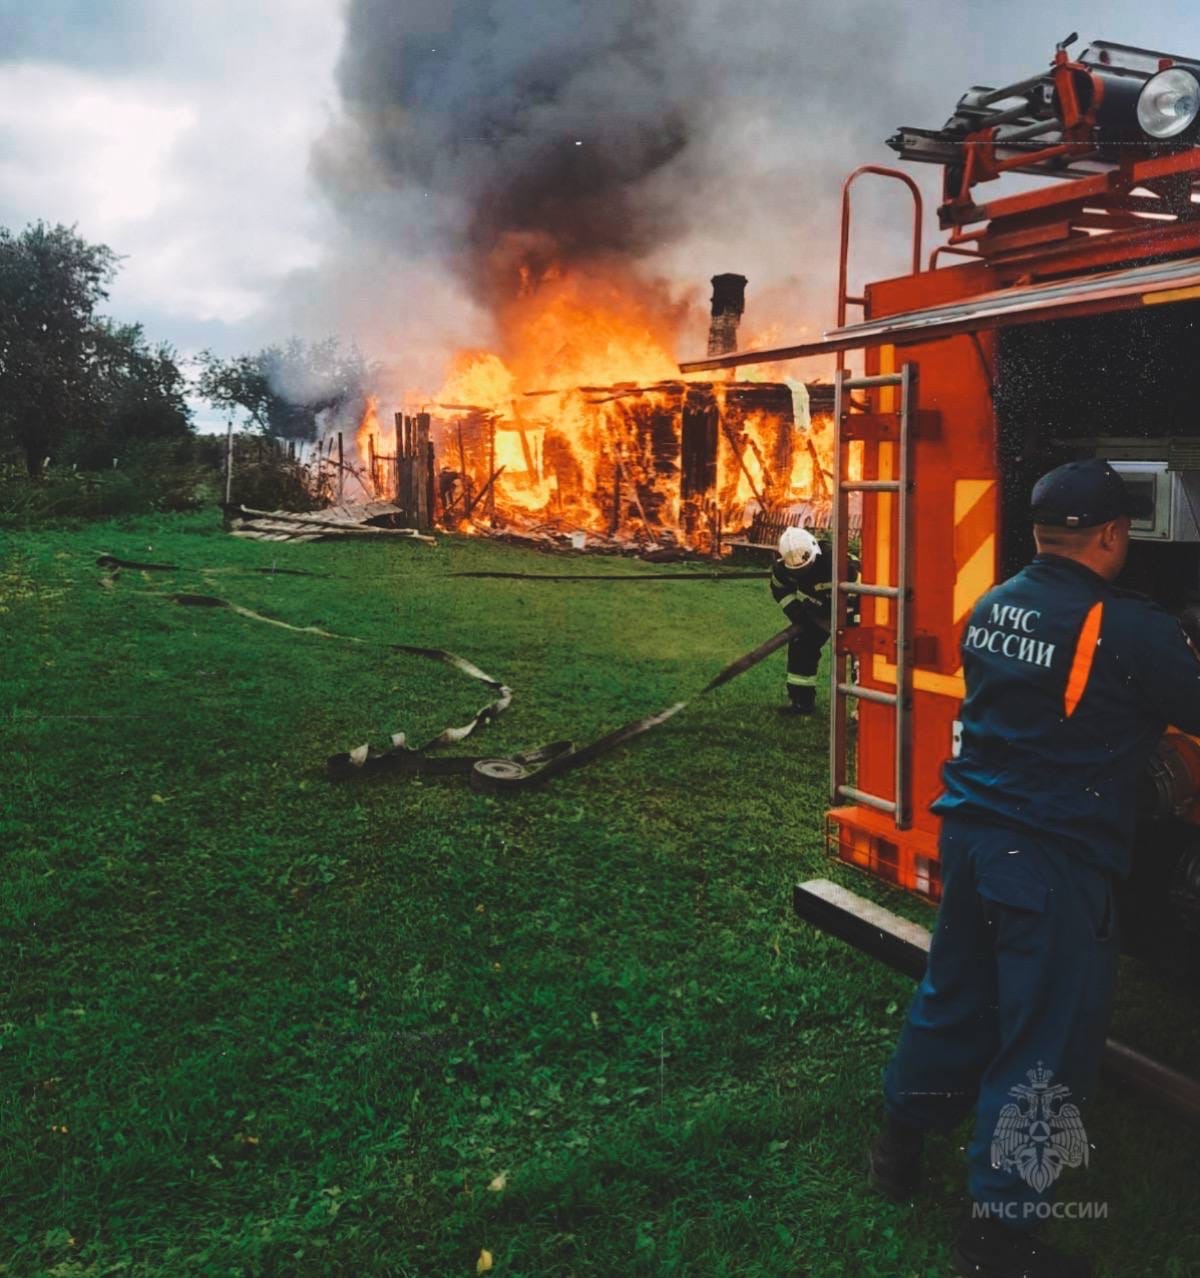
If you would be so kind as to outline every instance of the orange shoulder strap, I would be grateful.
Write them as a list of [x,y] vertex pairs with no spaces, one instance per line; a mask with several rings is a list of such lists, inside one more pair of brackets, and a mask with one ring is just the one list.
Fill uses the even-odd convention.
[[1103,612],[1103,601],[1097,601],[1087,613],[1079,634],[1065,690],[1065,713],[1068,718],[1073,715],[1086,689],[1100,635]]

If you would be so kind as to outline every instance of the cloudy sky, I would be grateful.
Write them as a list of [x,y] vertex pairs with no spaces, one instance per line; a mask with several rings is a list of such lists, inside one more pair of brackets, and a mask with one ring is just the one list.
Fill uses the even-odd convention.
[[[70,224],[125,256],[107,309],[189,354],[207,345],[228,355],[297,333],[314,337],[334,330],[394,359],[410,351],[425,375],[446,343],[481,337],[487,321],[466,291],[445,286],[446,265],[413,228],[441,217],[440,205],[421,204],[420,174],[397,194],[376,161],[352,159],[364,139],[352,126],[356,90],[349,77],[378,33],[401,46],[413,24],[447,68],[434,87],[452,81],[457,101],[483,119],[506,67],[570,36],[549,0],[17,0],[0,0],[0,224],[17,229],[37,218]],[[1086,20],[1082,35],[1200,55],[1200,13],[1191,6],[1153,6],[1121,0],[1078,6],[995,0],[763,0],[748,8],[731,0],[688,0],[683,50],[664,44],[670,74],[685,82],[694,50],[703,104],[684,152],[653,176],[656,199],[675,190],[686,210],[648,257],[670,279],[703,283],[716,270],[740,270],[751,276],[751,302],[776,290],[817,329],[829,320],[837,175],[858,163],[890,160],[883,141],[896,124],[939,125],[967,85],[1019,78],[1046,64],[1055,42]],[[875,233],[887,209],[873,198],[864,205],[868,269],[892,274],[904,251]],[[515,52],[496,60],[465,30],[485,8]],[[602,39],[606,0],[590,0],[587,39]],[[933,203],[940,172],[920,175]]]

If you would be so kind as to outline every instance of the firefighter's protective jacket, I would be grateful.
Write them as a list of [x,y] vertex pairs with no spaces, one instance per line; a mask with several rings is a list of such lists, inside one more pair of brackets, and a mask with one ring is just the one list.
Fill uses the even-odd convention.
[[[821,554],[803,569],[790,569],[777,553],[774,558],[770,582],[771,595],[781,606],[792,625],[818,614],[824,621],[829,619],[831,603],[833,552],[829,543],[821,541]],[[857,557],[852,554],[848,556],[847,572],[849,581],[857,581],[861,566]],[[851,600],[850,621],[854,622],[857,611],[857,600]]]
[[1200,734],[1200,661],[1175,617],[1142,597],[1118,590],[1083,565],[1056,555],[1038,555],[1030,565],[982,597],[965,628],[961,647],[966,690],[961,712],[961,753],[943,766],[944,792],[932,806],[935,813],[1007,825],[1051,836],[1081,858],[1125,876],[1130,870],[1137,782],[1166,726]]
[[810,564],[800,569],[789,568],[777,553],[774,559],[770,581],[771,593],[776,602],[780,604],[790,623],[797,624],[817,612],[823,616],[829,615],[832,578],[832,557],[828,546],[822,543],[821,552]]

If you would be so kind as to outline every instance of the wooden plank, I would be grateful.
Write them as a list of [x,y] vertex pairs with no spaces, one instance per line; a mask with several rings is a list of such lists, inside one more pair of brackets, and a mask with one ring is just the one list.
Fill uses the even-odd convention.
[[333,506],[314,512],[298,512],[282,510],[267,511],[241,505],[237,507],[237,512],[258,518],[271,518],[303,523],[326,524],[358,524],[378,515],[398,513],[398,508],[387,502],[372,502],[348,506]]
[[426,412],[416,416],[415,451],[413,471],[415,527],[424,530],[430,528],[432,514],[428,504],[428,486],[426,480],[429,452],[430,416]]
[[483,488],[475,498],[467,505],[463,515],[463,519],[469,519],[473,511],[476,507],[491,490],[495,481],[503,471],[506,468],[502,465],[493,471]]
[[320,526],[291,524],[275,521],[258,520],[242,526],[254,529],[283,532],[295,536],[330,537],[358,537],[363,538],[396,537],[411,539],[417,535],[416,530],[410,529],[380,528],[363,525],[340,525]]
[[[496,421],[494,416],[490,422],[489,461],[489,469],[495,478],[497,474],[495,449],[496,435]],[[496,491],[493,485],[489,495],[489,513],[494,521],[496,511]]]
[[426,531],[432,528],[436,508],[435,501],[435,485],[434,481],[435,459],[434,446],[431,440],[426,442],[426,456],[424,468],[425,498],[425,505],[427,513]]

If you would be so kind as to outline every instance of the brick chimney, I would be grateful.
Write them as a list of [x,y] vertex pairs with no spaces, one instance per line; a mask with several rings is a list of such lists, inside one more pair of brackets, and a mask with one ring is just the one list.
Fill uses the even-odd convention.
[[739,322],[745,306],[745,290],[748,277],[738,274],[725,273],[713,276],[711,280],[713,290],[711,302],[711,319],[708,342],[708,357],[725,355],[737,350],[737,334]]

